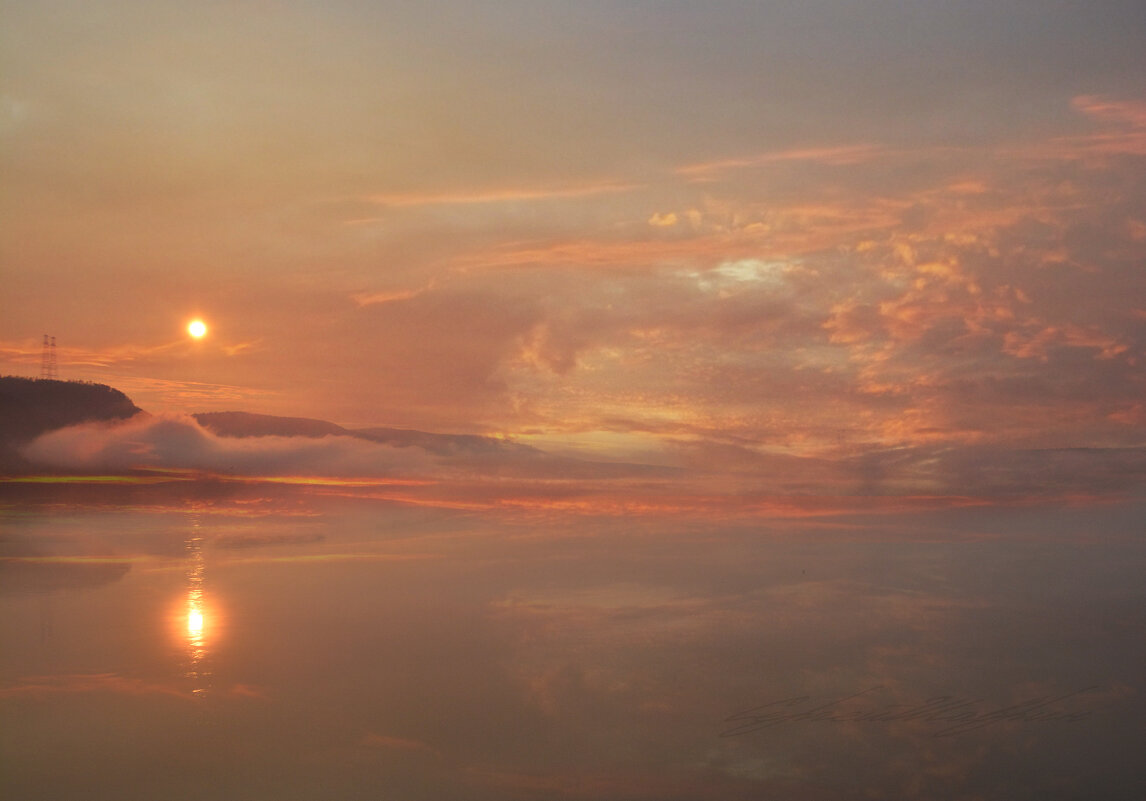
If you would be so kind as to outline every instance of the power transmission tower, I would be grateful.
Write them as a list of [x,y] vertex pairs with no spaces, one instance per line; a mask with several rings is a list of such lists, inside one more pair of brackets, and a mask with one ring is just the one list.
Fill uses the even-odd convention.
[[40,379],[58,380],[58,366],[56,352],[56,344],[55,337],[43,334],[43,345],[41,363],[41,370]]

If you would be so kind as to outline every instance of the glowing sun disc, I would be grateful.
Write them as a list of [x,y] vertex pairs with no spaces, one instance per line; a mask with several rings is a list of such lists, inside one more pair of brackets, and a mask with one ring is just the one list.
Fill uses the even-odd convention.
[[203,337],[207,331],[207,327],[203,321],[199,320],[195,320],[188,325],[188,332],[192,337],[197,339]]

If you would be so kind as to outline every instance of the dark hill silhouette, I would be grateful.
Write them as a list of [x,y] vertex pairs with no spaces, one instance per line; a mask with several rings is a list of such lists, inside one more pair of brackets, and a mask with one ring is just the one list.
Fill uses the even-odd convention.
[[[410,448],[435,455],[444,464],[489,475],[527,475],[532,477],[589,478],[668,475],[672,469],[639,464],[589,461],[550,454],[531,446],[492,437],[462,434],[445,434],[385,427],[351,429],[319,419],[285,417],[235,411],[192,414],[198,425],[220,437],[308,437],[346,436],[399,448]],[[143,413],[124,393],[105,385],[83,382],[7,377],[0,377],[0,473],[24,473],[41,469],[20,455],[20,448],[46,432],[85,422],[122,420]]]
[[270,436],[318,438],[331,435],[350,436],[351,432],[339,425],[321,420],[307,418],[285,417],[236,411],[197,413],[191,416],[202,426],[218,436],[233,437],[255,437]]
[[382,427],[350,429],[326,421],[307,418],[283,417],[234,411],[224,412],[199,413],[192,415],[200,425],[219,436],[236,437],[281,436],[287,437],[296,436],[316,438],[327,436],[348,436],[397,447],[416,447],[441,455],[542,455],[542,451],[532,447],[490,437],[433,433],[414,430]]
[[354,429],[351,433],[355,436],[373,441],[398,447],[419,447],[431,452],[440,454],[497,455],[513,454],[520,456],[544,456],[544,452],[534,447],[496,438],[476,435],[466,435],[431,433],[414,430],[380,427],[363,429]]
[[14,376],[0,376],[0,470],[15,470],[27,468],[28,464],[18,452],[18,447],[51,430],[84,422],[119,420],[132,417],[142,411],[122,392],[106,385],[85,382],[36,379]]
[[444,463],[476,469],[487,475],[526,475],[538,478],[603,478],[641,476],[650,477],[674,475],[675,469],[632,463],[590,461],[551,454],[535,447],[497,438],[477,435],[432,433],[417,430],[382,427],[351,429],[318,419],[286,417],[233,411],[227,412],[200,413],[192,415],[200,425],[218,436],[233,437],[259,437],[264,436],[303,437],[348,436],[394,447],[418,449],[442,458]]

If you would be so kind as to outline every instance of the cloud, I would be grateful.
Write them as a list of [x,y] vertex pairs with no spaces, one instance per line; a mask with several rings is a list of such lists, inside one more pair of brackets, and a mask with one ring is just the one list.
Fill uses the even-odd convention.
[[[163,344],[150,346],[130,344],[111,346],[99,349],[61,344],[57,351],[57,359],[60,366],[66,369],[71,368],[125,366],[171,355],[173,351],[186,350],[191,346],[184,340],[175,340]],[[30,365],[39,363],[42,351],[42,343],[32,339],[0,343],[0,358],[11,362]]]
[[379,205],[404,207],[411,206],[456,205],[482,204],[592,197],[597,195],[629,192],[639,188],[639,184],[616,182],[601,182],[578,185],[528,188],[514,187],[496,189],[434,193],[382,194],[368,196],[366,200]]
[[1146,129],[1146,102],[1118,100],[1096,95],[1080,95],[1072,99],[1072,107],[1076,110],[1100,121],[1117,124],[1139,129]]
[[[121,483],[133,486],[187,482],[202,474],[226,477],[233,485],[252,481],[271,493],[270,486],[302,486],[323,494],[378,498],[403,503],[488,509],[497,504],[515,505],[512,486],[501,483],[512,478],[544,484],[549,481],[622,482],[626,479],[662,479],[672,471],[647,465],[618,462],[594,462],[556,456],[516,442],[462,435],[439,435],[396,429],[363,429],[355,435],[290,436],[258,435],[219,436],[188,416],[140,414],[120,424],[88,423],[51,431],[21,449],[24,456],[40,469],[111,473],[141,470],[159,473],[125,478]],[[235,535],[220,541],[221,548],[253,548],[296,541]],[[438,491],[440,481],[449,483]]]
[[119,425],[87,424],[52,431],[26,446],[22,452],[32,462],[55,468],[78,470],[186,469],[213,473],[264,476],[316,475],[325,476],[400,476],[426,473],[433,461],[420,451],[391,447],[350,437],[334,436],[319,438],[291,437],[228,438],[215,436],[189,417],[170,415],[151,416],[139,415]]
[[1072,99],[1071,108],[1093,120],[1100,128],[1087,134],[1053,138],[1048,141],[1014,154],[1018,158],[1034,158],[1060,160],[1095,160],[1100,157],[1146,156],[1146,102],[1138,100],[1120,100],[1098,95],[1080,95]]
[[827,147],[791,149],[763,153],[750,156],[691,164],[677,168],[677,174],[700,180],[705,180],[720,172],[764,167],[783,163],[804,162],[835,166],[842,166],[858,164],[877,158],[884,153],[882,148],[868,144]]
[[353,300],[360,306],[366,306],[376,304],[389,303],[397,301],[408,300],[422,293],[426,289],[417,289],[413,290],[396,290],[383,292],[361,293],[353,295]]

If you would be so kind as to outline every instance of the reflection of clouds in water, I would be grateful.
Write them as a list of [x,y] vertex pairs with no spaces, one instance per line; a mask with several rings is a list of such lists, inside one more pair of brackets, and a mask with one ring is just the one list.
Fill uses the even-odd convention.
[[211,542],[213,548],[236,550],[284,545],[296,545],[323,542],[326,538],[325,534],[317,532],[279,533],[268,533],[248,532],[224,534],[214,537]]
[[117,582],[124,578],[132,567],[128,561],[110,561],[103,559],[32,557],[0,558],[0,595],[31,593],[51,593],[68,590],[92,589]]
[[[115,687],[118,706],[98,706],[107,721],[139,733],[130,750],[99,739],[91,719],[49,723],[45,740],[84,767],[72,776],[92,776],[97,752],[127,788],[144,762],[205,766],[222,784],[201,796],[468,798],[483,801],[508,797],[808,799],[888,798],[1023,797],[1029,788],[1050,788],[1048,775],[1071,776],[1064,793],[1093,785],[1097,796],[1118,798],[1116,782],[1129,776],[1131,727],[1102,711],[1078,722],[1005,722],[956,738],[937,739],[922,721],[792,723],[736,738],[719,738],[725,717],[750,706],[798,696],[827,701],[880,685],[873,707],[916,705],[939,693],[982,700],[982,710],[1100,683],[1140,687],[1132,660],[1144,652],[1132,626],[1142,622],[1139,545],[1111,552],[1072,544],[992,541],[923,542],[921,533],[955,525],[949,512],[920,513],[912,524],[917,540],[883,526],[799,538],[757,530],[600,520],[548,528],[406,509],[349,507],[322,520],[249,522],[196,511],[160,532],[183,544],[183,559],[165,571],[139,569],[120,585],[132,610],[141,581],[164,580],[175,605],[183,676],[163,674],[180,696],[151,691],[145,655],[116,628],[104,634],[100,664],[137,665],[138,682],[84,679],[72,693],[34,681],[19,696],[37,693],[59,704],[96,704]],[[225,598],[231,624],[224,657],[218,645],[217,599]],[[171,775],[163,794],[188,795],[189,773]],[[29,747],[22,782],[48,761]],[[219,542],[274,546],[265,553],[214,547]],[[1023,512],[1026,526],[1040,527],[1039,514]],[[407,558],[432,549],[436,558]]]

